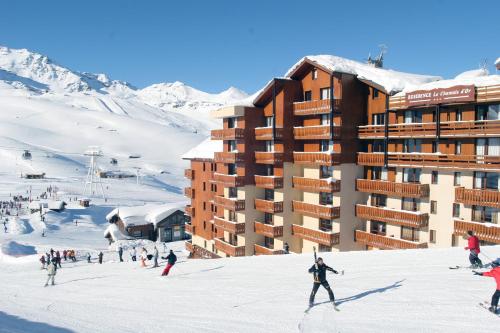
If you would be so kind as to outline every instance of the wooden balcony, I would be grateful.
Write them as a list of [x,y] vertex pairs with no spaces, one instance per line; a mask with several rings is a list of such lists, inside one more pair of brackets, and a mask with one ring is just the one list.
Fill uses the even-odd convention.
[[294,212],[300,214],[316,218],[331,219],[336,219],[340,217],[340,207],[336,207],[316,204],[312,204],[300,201],[295,201],[295,199],[292,203]]
[[244,129],[242,128],[227,128],[223,129],[219,129],[213,130],[211,132],[211,140],[234,140],[243,139],[244,137]]
[[262,212],[273,213],[279,213],[283,212],[283,202],[281,201],[272,201],[261,199],[255,199],[255,209]]
[[244,186],[244,177],[235,175],[230,175],[218,173],[214,173],[212,181],[213,182],[220,184],[225,187],[237,187]]
[[234,211],[240,211],[245,209],[245,201],[243,200],[239,200],[235,198],[227,198],[220,196],[215,196],[214,199],[214,203],[219,206],[220,206],[224,209],[226,209]]
[[281,152],[255,152],[255,157],[256,163],[260,164],[264,164],[279,165],[283,163],[283,153]]
[[184,188],[184,195],[189,198],[194,199],[195,192],[193,188],[191,187],[188,187]]
[[184,172],[184,177],[190,180],[193,180],[194,178],[194,170],[190,169],[185,169]]
[[293,152],[294,163],[298,164],[309,165],[324,165],[328,166],[340,164],[340,154],[331,152]]
[[243,246],[235,246],[230,244],[219,238],[214,238],[215,244],[215,248],[220,251],[221,251],[230,256],[235,257],[245,256],[245,247]]
[[408,241],[380,235],[373,234],[359,230],[355,230],[355,238],[356,242],[364,244],[370,247],[381,249],[418,249],[427,248],[427,243],[421,243]]
[[185,232],[189,234],[194,235],[194,233],[195,227],[191,224],[187,224],[186,222],[185,227]]
[[[500,172],[500,156],[476,155],[429,154],[420,153],[388,153],[388,162],[389,166],[399,166],[423,168],[466,169],[493,171]],[[384,154],[380,153],[358,153],[358,164],[368,166],[383,166],[384,158]]]
[[254,244],[254,247],[255,255],[279,255],[284,254],[286,253],[282,250],[280,250],[270,249],[264,246],[256,244]]
[[238,152],[216,152],[214,155],[215,162],[220,163],[236,163],[243,162],[243,154]]
[[462,236],[466,235],[469,230],[473,231],[476,236],[481,240],[494,243],[500,244],[500,225],[496,225],[491,223],[474,222],[454,219],[454,234],[457,235]]
[[187,241],[185,241],[185,249],[191,253],[195,252],[194,251],[194,248],[191,240]]
[[[323,140],[323,139],[327,140],[331,138],[331,125],[322,125],[320,126],[294,127],[294,138],[297,140]],[[339,139],[340,137],[341,130],[340,126],[334,126],[333,129],[334,139]]]
[[[293,109],[294,115],[299,116],[315,115],[320,114],[325,114],[330,113],[330,99],[323,99],[325,100],[320,100],[299,102],[293,103]],[[339,111],[341,103],[341,99],[334,99],[334,111],[337,112]]]
[[270,189],[278,189],[283,187],[283,177],[271,176],[265,176],[255,175],[255,183],[256,187]]
[[316,179],[300,177],[295,177],[294,175],[293,180],[293,187],[302,191],[318,193],[321,192],[340,192],[340,186],[341,182],[339,180],[331,181],[324,179]]
[[425,198],[429,196],[429,184],[407,183],[400,183],[381,180],[356,179],[356,187],[357,191],[368,193],[374,193],[402,197],[421,198]]
[[215,227],[216,227],[233,234],[241,234],[245,233],[245,223],[243,222],[235,222],[227,220],[222,218],[216,217],[214,217],[214,223]]
[[384,208],[357,204],[356,207],[356,216],[363,219],[370,220],[375,220],[391,224],[405,226],[407,227],[420,228],[426,227],[428,224],[429,217],[427,213],[414,212],[399,210],[388,209]]
[[500,132],[500,120],[486,120],[482,121],[471,121],[449,122],[441,122],[440,135],[442,137],[480,137],[499,136]]
[[327,246],[331,246],[338,245],[340,240],[340,233],[326,232],[318,230],[310,229],[300,225],[292,224],[292,234],[297,237],[320,244]]
[[186,215],[190,216],[192,218],[196,217],[195,216],[195,208],[190,205],[186,205],[185,207],[185,211]]
[[500,191],[496,190],[484,189],[466,189],[463,187],[456,187],[455,190],[455,202],[461,203],[465,205],[478,205],[492,207],[496,208],[500,208]]
[[255,128],[255,139],[258,140],[269,140],[278,139],[278,140],[283,138],[283,128],[276,127],[274,131],[274,138],[273,135],[273,127],[257,127],[259,128]]
[[283,237],[283,226],[276,226],[269,224],[267,224],[257,221],[254,222],[255,233],[261,235],[271,238]]

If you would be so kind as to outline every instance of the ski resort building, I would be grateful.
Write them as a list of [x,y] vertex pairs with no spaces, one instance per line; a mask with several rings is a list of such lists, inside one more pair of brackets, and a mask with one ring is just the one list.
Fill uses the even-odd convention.
[[[191,216],[193,240],[186,245],[190,251],[204,257],[246,256],[250,255],[312,252],[314,248],[320,251],[343,251],[369,249],[397,249],[463,245],[462,235],[468,230],[474,230],[483,241],[500,243],[500,230],[496,224],[496,210],[500,208],[497,175],[500,158],[496,148],[500,139],[500,121],[494,113],[498,106],[498,76],[484,76],[468,84],[467,98],[458,98],[450,88],[460,83],[444,81],[437,77],[403,73],[379,68],[380,62],[365,64],[333,56],[312,56],[301,59],[284,77],[271,80],[248,105],[226,107],[213,112],[213,116],[222,120],[223,128],[212,131],[211,142],[222,141],[218,149],[208,153],[202,158],[191,158],[191,168],[185,172],[192,185],[185,191],[192,201],[185,211]],[[426,100],[428,93],[419,91],[442,86],[444,97]],[[472,187],[480,183],[496,189]],[[481,233],[487,224],[488,235]]]

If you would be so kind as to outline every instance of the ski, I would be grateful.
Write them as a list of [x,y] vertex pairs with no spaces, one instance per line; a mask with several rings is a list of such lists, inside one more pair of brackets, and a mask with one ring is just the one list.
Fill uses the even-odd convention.
[[[319,303],[311,305],[303,312],[306,314],[308,314],[312,308],[318,306],[316,305],[324,304],[322,303]],[[338,308],[334,302],[331,302],[335,311],[338,312],[340,312],[340,309]]]
[[490,311],[489,306],[490,308],[490,303],[487,301],[483,301],[485,302],[480,302],[478,305],[482,308],[486,310],[490,313],[500,318],[500,314],[497,309],[497,313]]

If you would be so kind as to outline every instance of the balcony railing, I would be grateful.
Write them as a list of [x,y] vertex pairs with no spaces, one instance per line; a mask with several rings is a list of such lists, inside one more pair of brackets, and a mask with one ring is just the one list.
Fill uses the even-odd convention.
[[184,172],[184,177],[190,180],[193,180],[194,178],[194,170],[190,169],[185,169]]
[[402,197],[420,198],[424,198],[429,196],[429,184],[407,183],[400,183],[381,180],[377,180],[357,179],[356,182],[357,191],[369,193],[373,193],[397,196]]
[[187,224],[186,222],[185,227],[185,232],[190,234],[193,235],[194,235],[195,227],[191,224]]
[[[389,166],[401,166],[425,168],[435,167],[440,168],[473,169],[477,170],[500,171],[500,156],[480,155],[463,155],[441,154],[417,153],[388,153],[388,162]],[[358,164],[368,166],[383,166],[384,162],[384,153],[358,153]]]
[[230,244],[219,238],[214,238],[215,244],[215,248],[220,251],[221,251],[230,256],[235,257],[245,256],[245,247],[243,246],[235,246]]
[[245,201],[243,200],[239,200],[235,198],[227,198],[220,196],[215,196],[214,199],[214,203],[217,205],[221,206],[222,208],[234,211],[240,211],[245,209]]
[[195,208],[190,205],[186,205],[185,207],[185,211],[186,215],[190,216],[191,218],[195,217]]
[[455,201],[467,205],[478,205],[492,207],[496,208],[500,208],[500,191],[496,190],[480,189],[466,189],[463,187],[456,187],[455,190]]
[[[330,99],[323,99],[325,100],[320,100],[299,102],[293,103],[293,109],[294,115],[299,116],[314,115],[321,114],[330,113]],[[338,112],[341,104],[341,99],[334,99],[334,111]]]
[[340,207],[336,207],[316,204],[312,204],[300,201],[292,201],[293,209],[294,212],[300,214],[308,216],[317,218],[330,219],[336,219],[340,217]]
[[338,245],[340,241],[340,233],[326,232],[318,230],[310,229],[300,225],[292,224],[292,234],[297,237],[311,241],[320,244],[327,246],[331,246]]
[[281,152],[255,152],[255,157],[256,163],[261,164],[270,164],[275,165],[282,164],[283,162],[283,153]]
[[255,128],[255,139],[258,140],[265,140],[282,139],[283,135],[283,128],[276,127],[274,133],[274,139],[273,136],[273,127],[257,127],[259,128]]
[[332,165],[336,165],[340,164],[340,154],[331,152],[293,152],[294,163],[298,164],[323,165],[331,166]]
[[469,230],[473,231],[476,236],[481,240],[494,243],[500,244],[500,225],[489,223],[484,223],[467,221],[459,220],[454,220],[454,234],[457,235],[462,236],[466,235]]
[[[298,127],[294,127],[294,136],[296,140],[316,140],[331,139],[331,125],[321,125],[319,126],[312,126]],[[341,128],[338,126],[334,126],[333,129],[334,139],[340,138]]]
[[214,155],[215,162],[222,163],[234,163],[243,162],[243,154],[238,152],[216,152]]
[[280,255],[286,253],[282,250],[280,250],[270,249],[264,246],[256,244],[254,244],[254,247],[255,255]]
[[194,189],[190,187],[186,187],[185,189],[184,187],[184,195],[189,198],[194,199],[194,195],[195,193]]
[[232,140],[243,139],[244,137],[244,129],[242,128],[227,128],[223,129],[219,129],[213,130],[211,132],[211,140]]
[[214,173],[212,181],[220,184],[225,187],[237,187],[244,186],[244,177],[235,175],[230,175],[218,173]]
[[255,185],[260,188],[275,189],[282,188],[283,186],[283,177],[273,176],[265,176],[255,175]]
[[255,233],[261,235],[271,238],[275,238],[284,236],[283,235],[283,226],[275,226],[270,224],[266,224],[261,222],[255,221],[254,224],[255,229]]
[[260,199],[255,199],[255,209],[262,212],[273,213],[278,213],[283,212],[283,202],[281,201],[272,201]]
[[245,223],[243,222],[235,222],[227,220],[222,218],[216,217],[214,217],[214,223],[215,227],[223,229],[223,230],[233,234],[240,234],[245,233]]
[[[477,121],[452,121],[440,122],[440,137],[478,137],[497,136],[500,131],[500,120],[479,120]],[[388,124],[388,137],[393,138],[433,137],[436,137],[436,123],[405,123],[401,124]],[[385,134],[385,125],[368,125],[358,127],[358,134],[359,138],[364,139],[383,138]]]
[[300,177],[295,177],[294,175],[293,180],[293,187],[302,191],[319,193],[320,192],[339,192],[340,190],[341,182],[338,180],[320,179],[316,179]]
[[364,244],[368,246],[380,249],[418,249],[427,248],[427,243],[421,243],[403,240],[385,236],[373,234],[359,230],[355,230],[355,238],[356,242]]
[[422,228],[427,226],[428,224],[429,217],[427,213],[414,212],[388,209],[384,208],[356,204],[356,216],[363,219],[370,220],[375,220],[392,224],[416,228]]
[[195,252],[194,251],[194,248],[191,240],[187,241],[185,241],[185,249],[191,253]]

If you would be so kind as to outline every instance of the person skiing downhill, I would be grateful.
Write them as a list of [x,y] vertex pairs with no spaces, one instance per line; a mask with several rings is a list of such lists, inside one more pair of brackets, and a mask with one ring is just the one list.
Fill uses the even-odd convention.
[[496,290],[493,295],[491,301],[491,305],[489,309],[492,313],[497,313],[498,309],[498,304],[500,297],[500,260],[498,260],[491,263],[492,269],[491,271],[487,272],[478,272],[474,271],[473,273],[476,275],[483,276],[492,277],[495,279],[496,283]]
[[472,266],[472,268],[481,268],[482,266],[482,262],[479,258],[478,256],[480,252],[480,248],[479,239],[474,235],[473,231],[469,230],[468,232],[467,230],[468,240],[468,246],[463,249],[468,250],[470,251],[469,260]]
[[52,285],[55,285],[55,276],[57,271],[57,267],[54,259],[53,261],[48,262],[47,266],[47,270],[48,276],[47,280],[44,286],[47,287],[50,280]]
[[166,276],[168,275],[170,270],[175,264],[177,260],[177,258],[173,251],[174,250],[170,250],[169,254],[166,258],[162,258],[167,260],[167,265],[163,271],[162,274],[162,276]]
[[309,300],[309,306],[312,307],[314,303],[315,296],[320,286],[323,286],[327,291],[329,295],[330,300],[335,308],[335,298],[332,290],[326,278],[326,271],[330,271],[334,273],[334,274],[338,274],[338,272],[332,268],[326,265],[320,256],[316,261],[316,262],[308,271],[313,274],[314,278],[313,288]]

